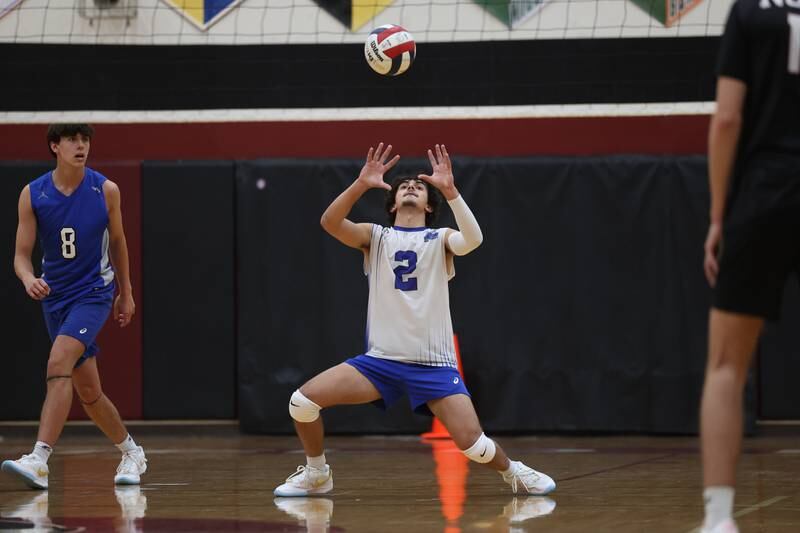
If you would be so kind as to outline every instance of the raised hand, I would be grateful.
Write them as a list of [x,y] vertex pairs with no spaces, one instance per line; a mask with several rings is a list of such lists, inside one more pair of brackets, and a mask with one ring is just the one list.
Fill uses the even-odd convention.
[[392,149],[392,145],[388,145],[384,151],[384,143],[379,143],[377,149],[370,148],[367,155],[366,161],[360,172],[357,180],[369,188],[379,188],[391,190],[391,186],[384,181],[383,176],[389,170],[398,162],[401,156],[397,155],[387,162],[387,158],[391,155]]
[[418,175],[419,178],[440,190],[447,200],[451,200],[457,197],[459,193],[455,187],[451,161],[445,145],[436,144],[433,152],[430,148],[427,153],[432,167],[432,175],[422,174]]

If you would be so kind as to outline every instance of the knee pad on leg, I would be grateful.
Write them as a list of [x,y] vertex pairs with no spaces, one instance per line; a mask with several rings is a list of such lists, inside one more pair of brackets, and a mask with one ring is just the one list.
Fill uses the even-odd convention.
[[289,404],[289,412],[291,417],[298,422],[307,423],[315,421],[319,416],[319,412],[322,408],[316,404],[305,396],[297,389],[291,396]]
[[481,435],[471,447],[461,452],[469,459],[478,463],[488,463],[494,458],[496,451],[496,446],[493,440],[489,438],[483,432]]

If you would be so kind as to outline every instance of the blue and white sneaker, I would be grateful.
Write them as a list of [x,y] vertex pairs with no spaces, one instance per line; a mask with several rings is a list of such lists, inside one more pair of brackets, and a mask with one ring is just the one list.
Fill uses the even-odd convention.
[[275,496],[284,497],[299,497],[326,493],[331,491],[333,487],[332,471],[329,465],[325,464],[324,468],[317,468],[309,466],[299,466],[295,472],[287,478],[285,483],[277,487],[274,491]]
[[139,446],[135,449],[123,454],[114,479],[115,484],[120,485],[138,485],[140,482],[140,477],[147,469],[147,461],[142,447]]
[[3,462],[1,467],[2,471],[10,474],[18,478],[29,487],[35,489],[47,489],[49,470],[47,464],[32,454],[24,455],[18,460],[7,460]]
[[525,465],[519,461],[510,461],[512,468],[511,473],[503,476],[504,481],[512,486],[512,491],[516,494],[525,493],[537,496],[543,496],[555,490],[556,484],[554,480],[545,474],[537,471]]

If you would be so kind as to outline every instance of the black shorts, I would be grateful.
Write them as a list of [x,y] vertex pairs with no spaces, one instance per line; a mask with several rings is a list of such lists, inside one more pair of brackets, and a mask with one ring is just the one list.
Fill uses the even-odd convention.
[[781,301],[787,279],[792,274],[800,274],[800,165],[781,165],[779,159],[752,165],[741,181],[735,199],[731,204],[723,226],[723,234],[719,255],[719,273],[713,296],[713,308],[762,317],[774,321],[780,318]]

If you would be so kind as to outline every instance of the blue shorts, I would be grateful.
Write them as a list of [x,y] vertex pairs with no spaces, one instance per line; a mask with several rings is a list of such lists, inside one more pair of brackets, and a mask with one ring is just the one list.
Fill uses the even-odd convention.
[[85,352],[76,363],[74,368],[81,366],[89,357],[93,357],[99,352],[99,348],[95,342],[95,338],[99,333],[107,319],[112,307],[114,293],[110,291],[102,293],[89,293],[70,304],[56,310],[44,312],[45,321],[50,338],[53,343],[58,335],[64,335],[74,338],[84,344]]
[[427,405],[428,401],[442,398],[456,394],[462,394],[470,396],[457,369],[446,367],[438,367],[400,362],[378,358],[367,355],[359,355],[345,361],[365,376],[378,390],[383,398],[373,403],[385,410],[406,394],[415,413],[433,416]]

